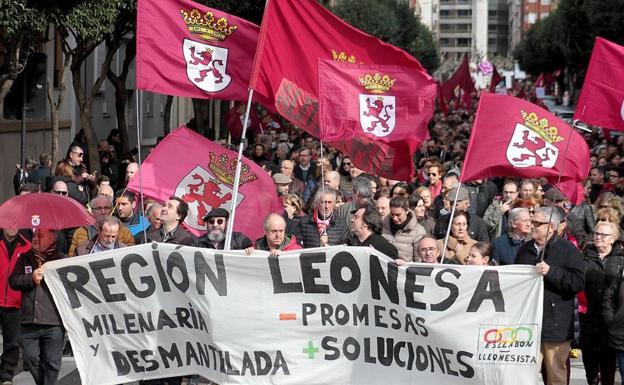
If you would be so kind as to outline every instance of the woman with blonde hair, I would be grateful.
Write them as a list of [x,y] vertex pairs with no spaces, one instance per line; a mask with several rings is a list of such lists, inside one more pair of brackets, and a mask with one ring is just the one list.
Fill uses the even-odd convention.
[[67,162],[60,161],[57,165],[54,171],[54,175],[46,178],[47,191],[51,191],[54,184],[59,181],[64,182],[67,186],[68,196],[85,206],[87,205],[89,199],[87,195],[87,192],[82,185],[77,184],[75,180],[75,172],[73,167]]

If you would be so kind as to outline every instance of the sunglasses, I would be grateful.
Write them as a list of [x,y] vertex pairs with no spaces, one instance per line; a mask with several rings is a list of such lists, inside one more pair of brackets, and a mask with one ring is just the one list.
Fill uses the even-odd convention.
[[431,176],[436,176],[439,174],[435,173],[429,173],[426,175]]
[[53,193],[59,195],[68,196],[68,191],[53,190]]
[[215,222],[219,225],[223,225],[221,224],[225,223],[225,220],[220,218],[221,219],[208,219],[208,223],[211,225],[215,224]]
[[351,163],[343,162],[342,165],[346,166],[350,166],[353,164]]
[[533,220],[532,219],[531,224],[534,227],[539,227],[549,223],[550,222],[545,222]]

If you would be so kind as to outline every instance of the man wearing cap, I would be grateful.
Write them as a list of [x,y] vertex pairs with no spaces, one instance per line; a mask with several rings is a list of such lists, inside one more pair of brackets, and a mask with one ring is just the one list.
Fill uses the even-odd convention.
[[591,241],[591,237],[587,233],[584,228],[583,223],[575,214],[571,212],[573,205],[563,194],[560,190],[555,187],[551,187],[544,193],[544,206],[550,207],[555,206],[561,208],[565,215],[564,217],[565,231],[574,238],[580,247],[586,242]]
[[353,235],[349,240],[347,244],[351,246],[369,246],[384,254],[389,257],[394,259],[398,258],[398,253],[397,248],[380,235],[382,230],[382,218],[378,211],[371,202],[364,207],[353,210],[351,220],[351,231]]
[[289,186],[291,182],[292,184],[292,179],[288,176],[282,173],[277,173],[272,176],[272,178],[276,186],[277,194],[281,197],[288,194],[289,192]]
[[[302,249],[294,236],[288,237],[285,232],[286,226],[286,222],[283,217],[275,213],[271,213],[266,218],[263,224],[265,235],[256,241],[255,245],[255,249],[261,250],[270,251],[271,255],[277,256],[283,251]],[[249,255],[253,252],[254,247],[245,249],[246,254]]]
[[[445,196],[445,200],[449,203],[449,213],[441,216],[436,223],[434,234],[439,240],[446,236],[447,229],[451,213],[450,213],[453,202],[457,193],[457,188],[453,188],[448,191]],[[485,241],[489,242],[490,240],[486,225],[482,219],[475,215],[471,215],[468,231],[469,237],[477,241]],[[468,190],[463,187],[460,187],[455,211],[462,211],[467,212],[470,206],[470,199]]]
[[[203,219],[207,225],[207,233],[203,235],[197,240],[195,246],[200,247],[221,250],[225,248],[225,243],[227,224],[229,217],[229,212],[222,208],[215,208],[206,214]],[[233,250],[243,250],[253,246],[250,239],[240,232],[233,232],[232,235],[230,248]]]
[[188,213],[188,204],[177,197],[172,196],[165,203],[161,210],[161,227],[158,229],[154,229],[147,233],[147,237],[150,242],[159,242],[190,246],[194,245],[195,237],[184,229],[181,225]]

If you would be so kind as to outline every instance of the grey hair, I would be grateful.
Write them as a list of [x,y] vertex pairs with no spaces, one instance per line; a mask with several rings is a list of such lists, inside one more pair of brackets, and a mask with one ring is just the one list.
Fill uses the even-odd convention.
[[535,209],[535,215],[540,214],[544,216],[544,218],[556,227],[562,222],[563,218],[560,213],[556,208],[552,207],[540,207]]
[[151,215],[152,212],[157,209],[162,209],[163,207],[162,205],[156,202],[149,206],[149,207],[146,213],[147,216]]
[[337,190],[329,187],[323,187],[325,188],[320,188],[317,192],[314,198],[315,208],[319,208],[323,196],[326,195],[331,194],[333,197],[335,202],[337,199],[339,194]]
[[530,214],[528,208],[518,207],[513,209],[512,209],[509,214],[509,222],[511,223],[515,223],[518,219],[519,216],[524,213],[529,214]]
[[268,226],[270,221],[272,217],[276,217],[280,219],[285,225],[286,223],[286,222],[282,216],[276,213],[270,213],[265,219],[263,223],[263,227],[265,232],[269,231],[269,227]]
[[278,143],[276,147],[276,149],[282,148],[287,154],[290,150],[290,148],[288,144],[286,143]]
[[119,219],[117,217],[113,216],[105,216],[100,218],[97,222],[97,226],[100,231],[103,229],[104,224],[115,225],[117,225],[120,229],[121,227],[121,223]]
[[98,195],[91,199],[90,203],[90,207],[96,207],[95,202],[99,200],[106,200],[112,208],[113,202],[113,198],[109,196],[105,195]]
[[374,194],[373,195],[373,190],[371,184],[371,179],[370,179],[363,175],[359,175],[352,180],[352,190],[353,194],[359,198],[372,198]]

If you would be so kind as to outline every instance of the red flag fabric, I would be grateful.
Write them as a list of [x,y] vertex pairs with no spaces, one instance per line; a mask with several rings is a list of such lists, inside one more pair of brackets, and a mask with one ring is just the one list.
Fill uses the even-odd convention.
[[438,105],[439,111],[446,115],[447,115],[449,111],[448,106],[443,95],[442,90],[442,86],[440,82],[436,80],[438,100],[437,98]]
[[170,0],[166,1],[138,0],[136,70],[137,88],[163,94],[209,99],[246,100],[248,95],[248,85],[252,69],[252,63],[260,27],[247,21],[214,9],[209,8],[189,0]]
[[[515,176],[531,178],[546,177],[551,184],[555,184],[572,202],[578,204],[584,200],[583,182],[589,173],[589,149],[585,139],[571,127],[547,111],[527,101],[510,96],[487,93],[482,93],[467,151],[461,177],[462,181],[487,178],[497,176]],[[559,172],[562,180],[557,184]]]
[[[354,64],[373,64],[396,65],[406,67],[422,78],[424,82],[434,82],[417,60],[405,52],[353,27],[334,15],[315,0],[270,0],[265,10],[250,85],[256,92],[273,101],[278,112],[285,118],[315,136],[319,138],[318,71],[318,59],[332,59],[338,62]],[[383,160],[373,156],[348,153],[357,167],[366,170],[383,170],[382,176],[397,179],[391,169],[396,159],[404,158],[406,154],[396,154],[396,151],[406,151],[410,147],[396,143],[386,147],[387,152]],[[362,147],[353,143],[334,142],[330,144],[344,151],[357,151]],[[361,139],[357,142],[366,142],[373,147],[377,141]],[[383,154],[385,151],[366,146],[367,150],[373,150]],[[376,164],[368,163],[373,161],[382,161]]]
[[448,103],[456,97],[455,92],[459,86],[459,91],[457,107],[462,107],[472,112],[472,93],[476,91],[470,72],[468,56],[464,56],[463,60],[456,71],[448,81],[442,84],[442,94],[447,103]]
[[581,93],[577,105],[574,118],[593,125],[620,131],[624,131],[624,47],[597,36]]
[[496,87],[503,79],[503,78],[499,73],[497,70],[496,66],[494,66],[490,85],[489,90],[491,93],[495,92]]
[[[162,202],[175,195],[189,204],[189,213],[184,222],[191,232],[199,234],[205,231],[204,215],[212,209],[220,207],[231,211],[233,186],[238,153],[227,149],[183,126],[171,133],[154,149],[142,164],[141,169],[143,180],[142,190],[144,195]],[[274,184],[267,172],[250,160],[244,158],[240,180],[234,229],[254,240],[263,234],[263,220],[271,212],[281,213],[283,209],[282,202],[278,198]],[[138,172],[128,184],[128,190],[140,192]]]
[[380,65],[352,65],[333,62],[329,60],[319,60],[319,102],[321,139],[328,141],[347,140],[357,137],[362,137],[389,142],[413,137],[420,142],[428,135],[428,124],[434,113],[434,101],[437,85],[405,67]]
[[[246,108],[246,104],[241,102],[237,102],[224,116],[224,120],[227,127],[233,140],[238,141],[241,139],[243,128],[244,117]],[[247,128],[251,132],[256,133],[260,133],[260,119],[254,105],[251,106]]]

